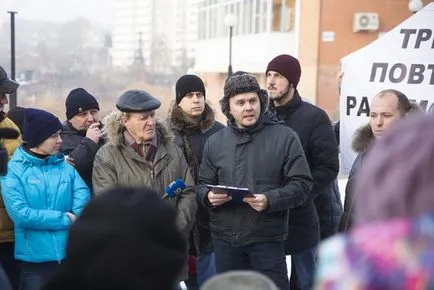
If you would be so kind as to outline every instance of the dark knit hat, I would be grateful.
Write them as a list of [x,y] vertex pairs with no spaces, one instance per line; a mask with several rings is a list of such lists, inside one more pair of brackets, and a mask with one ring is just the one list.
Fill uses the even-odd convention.
[[229,99],[234,96],[242,93],[253,92],[257,92],[260,100],[261,110],[262,115],[268,108],[268,95],[265,90],[261,89],[254,75],[248,73],[242,72],[236,72],[226,80],[224,88],[224,95],[220,102],[221,109],[225,116],[229,119],[233,118],[232,117],[229,112]]
[[203,82],[198,76],[194,75],[184,75],[177,81],[176,86],[176,104],[180,103],[183,97],[185,97],[188,93],[195,92],[201,92],[205,96],[206,95],[204,83]]
[[23,134],[24,117],[26,108],[18,106],[11,109],[7,112],[7,117],[13,121],[18,127],[20,130],[21,134]]
[[93,96],[84,89],[82,88],[76,88],[69,93],[66,99],[65,105],[66,107],[66,116],[68,120],[69,120],[79,113],[92,109],[100,110],[99,105],[97,101],[94,96]]
[[181,234],[176,227],[176,211],[161,200],[156,193],[147,189],[115,188],[102,194],[89,202],[79,219],[71,226],[66,253],[66,258],[59,273],[50,281],[45,289],[126,289],[146,289],[173,290],[180,272],[187,260],[187,245]]
[[299,61],[295,58],[287,54],[283,54],[278,56],[271,60],[266,69],[266,75],[270,71],[275,71],[283,76],[296,88],[299,82],[301,75],[301,67]]
[[29,108],[25,110],[25,113],[23,131],[23,138],[29,148],[33,148],[36,147],[42,143],[58,130],[62,128],[62,125],[58,118],[52,114],[46,111],[38,109]]

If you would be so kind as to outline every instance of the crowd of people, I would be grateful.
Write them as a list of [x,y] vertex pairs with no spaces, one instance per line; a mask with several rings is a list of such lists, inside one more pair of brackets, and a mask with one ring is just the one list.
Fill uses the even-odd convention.
[[[372,98],[368,124],[357,131],[353,143],[354,150],[359,153],[350,172],[343,208],[336,180],[339,172],[339,139],[327,114],[320,108],[304,100],[297,89],[302,73],[301,65],[295,57],[284,54],[272,58],[265,69],[266,88],[262,89],[254,75],[241,71],[229,76],[225,83],[219,107],[228,120],[226,125],[216,121],[213,107],[207,103],[205,83],[196,75],[183,75],[176,83],[174,100],[166,121],[156,117],[161,104],[158,98],[143,90],[128,90],[117,98],[114,111],[100,119],[98,99],[83,88],[76,88],[67,95],[65,105],[66,119],[63,123],[50,112],[34,108],[15,108],[6,114],[2,109],[18,86],[0,66],[0,83],[1,127],[15,129],[21,133],[18,139],[1,141],[9,154],[8,171],[1,179],[0,222],[0,288],[9,290],[112,289],[180,289],[181,282],[189,289],[276,289],[289,290],[324,289],[427,289],[434,284],[432,260],[426,259],[432,252],[434,239],[431,190],[434,186],[430,173],[434,159],[433,119],[424,115],[402,92],[387,88]],[[393,252],[390,245],[395,245],[401,250]]]

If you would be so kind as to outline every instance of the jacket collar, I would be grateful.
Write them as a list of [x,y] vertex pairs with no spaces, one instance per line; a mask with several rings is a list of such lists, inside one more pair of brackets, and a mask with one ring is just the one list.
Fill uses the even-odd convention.
[[282,113],[288,114],[289,113],[295,110],[299,107],[300,107],[302,100],[297,90],[296,90],[292,99],[286,104],[280,107],[277,107],[275,106],[273,101],[270,102],[270,106],[271,110],[277,114]]
[[24,147],[24,145],[21,145],[17,150],[17,154],[14,154],[14,157],[15,161],[18,161],[29,164],[36,165],[56,164],[59,163],[64,162],[64,154],[60,153],[56,155],[51,155],[44,159],[37,157],[32,154],[28,153]]
[[214,125],[215,121],[215,116],[214,112],[210,106],[205,102],[205,108],[199,121],[196,122],[188,118],[182,110],[180,106],[175,103],[173,103],[169,113],[169,121],[172,127],[177,130],[183,132],[199,132],[204,133],[210,129]]
[[[124,135],[125,128],[122,126],[120,121],[121,113],[120,111],[114,111],[107,115],[102,122],[106,125],[102,129],[102,133],[105,138],[108,144],[115,146],[126,146]],[[164,120],[158,119],[156,121],[156,133],[158,137],[158,144],[165,145],[169,144],[174,141],[174,136],[172,131]]]

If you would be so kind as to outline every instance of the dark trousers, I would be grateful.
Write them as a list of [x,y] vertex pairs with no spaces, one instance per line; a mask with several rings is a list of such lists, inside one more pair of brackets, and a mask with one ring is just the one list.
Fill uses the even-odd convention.
[[231,245],[230,243],[220,240],[214,239],[215,260],[217,273],[221,273],[234,270],[253,270],[261,273],[269,277],[281,290],[289,290],[289,285],[288,276],[283,242],[278,242],[256,243],[241,247]]
[[0,262],[3,268],[3,269],[6,274],[13,289],[17,290],[19,286],[20,276],[20,262],[14,258],[14,242],[6,242],[4,243],[0,243]]
[[291,255],[291,278],[290,280],[291,290],[309,290],[313,289],[314,279],[317,261],[317,251],[316,247],[314,247],[301,252],[296,254]]
[[22,262],[21,269],[21,277],[20,290],[42,290],[44,285],[51,276],[57,271],[60,266],[60,264],[56,262],[34,263]]

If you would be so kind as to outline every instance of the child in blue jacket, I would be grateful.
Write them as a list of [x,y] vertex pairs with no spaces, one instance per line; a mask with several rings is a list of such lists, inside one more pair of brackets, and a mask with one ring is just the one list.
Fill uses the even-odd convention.
[[75,169],[65,161],[63,155],[59,153],[61,141],[60,132],[62,127],[58,118],[46,111],[35,109],[26,109],[23,132],[24,144],[16,150],[8,164],[8,174],[3,177],[1,182],[3,198],[9,215],[14,223],[15,231],[15,258],[22,263],[20,290],[40,290],[47,279],[57,269],[64,258],[68,229],[88,202],[90,197],[90,191]]

